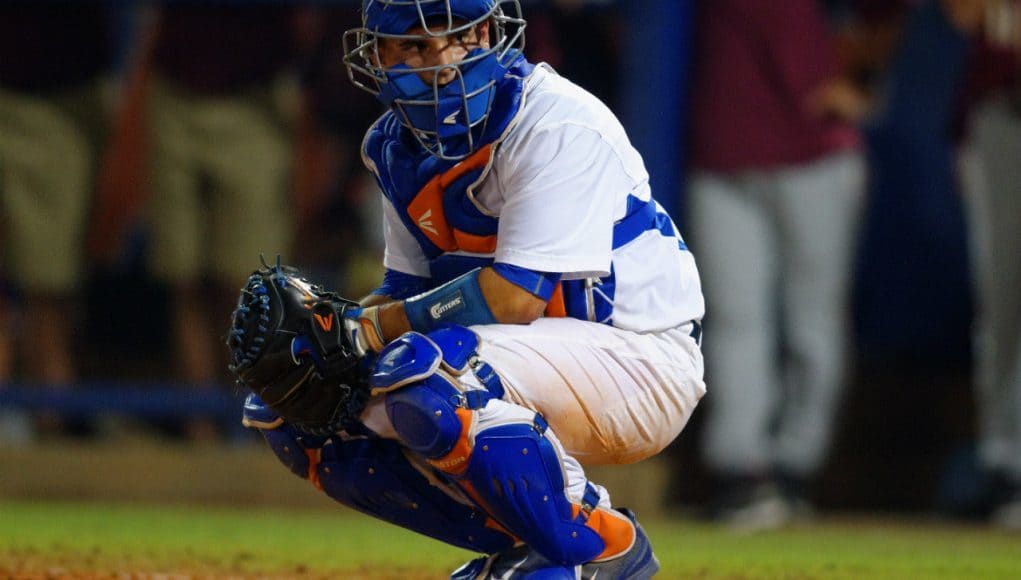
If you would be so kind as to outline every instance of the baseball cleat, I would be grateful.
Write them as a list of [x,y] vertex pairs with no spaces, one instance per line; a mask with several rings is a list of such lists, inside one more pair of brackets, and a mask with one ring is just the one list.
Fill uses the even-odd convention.
[[452,573],[451,580],[578,580],[579,575],[578,567],[557,566],[525,544],[515,548],[470,561]]
[[660,565],[652,550],[650,540],[637,520],[635,514],[627,508],[620,508],[616,510],[625,515],[635,526],[635,541],[631,548],[622,555],[613,559],[599,562],[591,562],[582,566],[581,575],[582,580],[601,580],[605,579],[624,580],[645,580],[652,577],[659,571]]
[[470,561],[450,575],[452,580],[646,580],[654,576],[659,570],[659,563],[654,554],[648,537],[631,510],[622,507],[619,512],[625,515],[635,526],[635,541],[629,550],[620,556],[606,561],[588,563],[578,567],[557,566],[537,552],[524,545],[502,552]]

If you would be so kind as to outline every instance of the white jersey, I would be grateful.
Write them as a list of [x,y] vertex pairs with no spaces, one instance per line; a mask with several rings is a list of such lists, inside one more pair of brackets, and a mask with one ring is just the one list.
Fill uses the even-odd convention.
[[[703,316],[704,304],[694,259],[672,221],[651,196],[648,174],[641,158],[613,113],[598,99],[542,64],[525,80],[522,105],[493,156],[491,168],[483,181],[467,192],[480,211],[499,220],[494,254],[469,254],[537,271],[561,273],[563,281],[586,280],[574,285],[585,302],[585,313],[573,316],[641,333],[675,328]],[[429,261],[390,201],[384,198],[386,254],[383,261],[387,268],[422,277],[430,277]]]

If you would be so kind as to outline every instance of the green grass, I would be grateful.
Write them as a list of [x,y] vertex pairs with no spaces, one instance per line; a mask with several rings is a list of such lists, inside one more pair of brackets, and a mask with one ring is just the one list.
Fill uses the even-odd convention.
[[[84,578],[129,573],[162,573],[204,576],[287,576],[357,578],[439,578],[473,555],[342,509],[319,512],[290,512],[269,510],[111,504],[0,502],[0,576],[64,570]],[[877,578],[900,579],[929,578],[1021,578],[1021,537],[970,527],[859,519],[829,521],[760,535],[739,536],[717,526],[672,520],[644,521],[664,568],[659,578],[825,578]]]

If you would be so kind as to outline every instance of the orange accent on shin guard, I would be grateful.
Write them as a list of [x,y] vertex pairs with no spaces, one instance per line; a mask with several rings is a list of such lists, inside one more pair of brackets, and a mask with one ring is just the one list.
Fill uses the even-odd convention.
[[493,511],[489,505],[481,497],[469,481],[463,480],[458,480],[457,483],[461,490],[480,508],[487,514],[487,517],[484,526],[504,533],[515,540],[515,544],[522,542],[517,536],[490,515]]
[[[593,561],[607,560],[620,556],[629,550],[635,541],[636,533],[634,525],[624,516],[598,507],[590,513],[585,525],[595,531],[603,540],[605,544],[605,548]],[[572,503],[572,515],[576,520],[581,510],[581,506]]]
[[304,451],[308,459],[309,464],[307,476],[308,481],[317,489],[321,491],[323,490],[318,473],[318,467],[321,457],[321,449],[305,449]]
[[447,454],[437,459],[429,459],[428,463],[443,472],[455,476],[462,475],[467,469],[472,452],[472,445],[468,438],[473,419],[473,414],[470,410],[462,408],[456,408],[455,413],[461,424],[461,432],[451,451]]
[[516,544],[521,540],[511,532],[505,527],[497,521],[490,516],[488,516],[484,524],[485,527],[499,531],[509,536],[514,539]]

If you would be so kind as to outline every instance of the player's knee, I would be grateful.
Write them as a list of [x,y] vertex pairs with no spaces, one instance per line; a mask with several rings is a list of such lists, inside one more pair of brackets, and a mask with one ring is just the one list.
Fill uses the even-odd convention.
[[406,446],[426,457],[432,459],[447,455],[453,448],[466,430],[464,426],[470,422],[470,412],[458,406],[459,392],[442,378],[433,376],[418,384],[387,394],[386,408],[389,419]]
[[[478,363],[475,355],[478,344],[477,336],[465,328],[449,327],[426,335],[410,332],[394,341],[382,352],[370,380],[374,392],[386,394],[386,410],[391,423],[404,444],[428,459],[436,468],[449,473],[457,473],[465,467],[469,446],[467,438],[475,411],[503,393],[497,377],[488,366]],[[456,378],[472,371],[487,388],[465,391]]]

